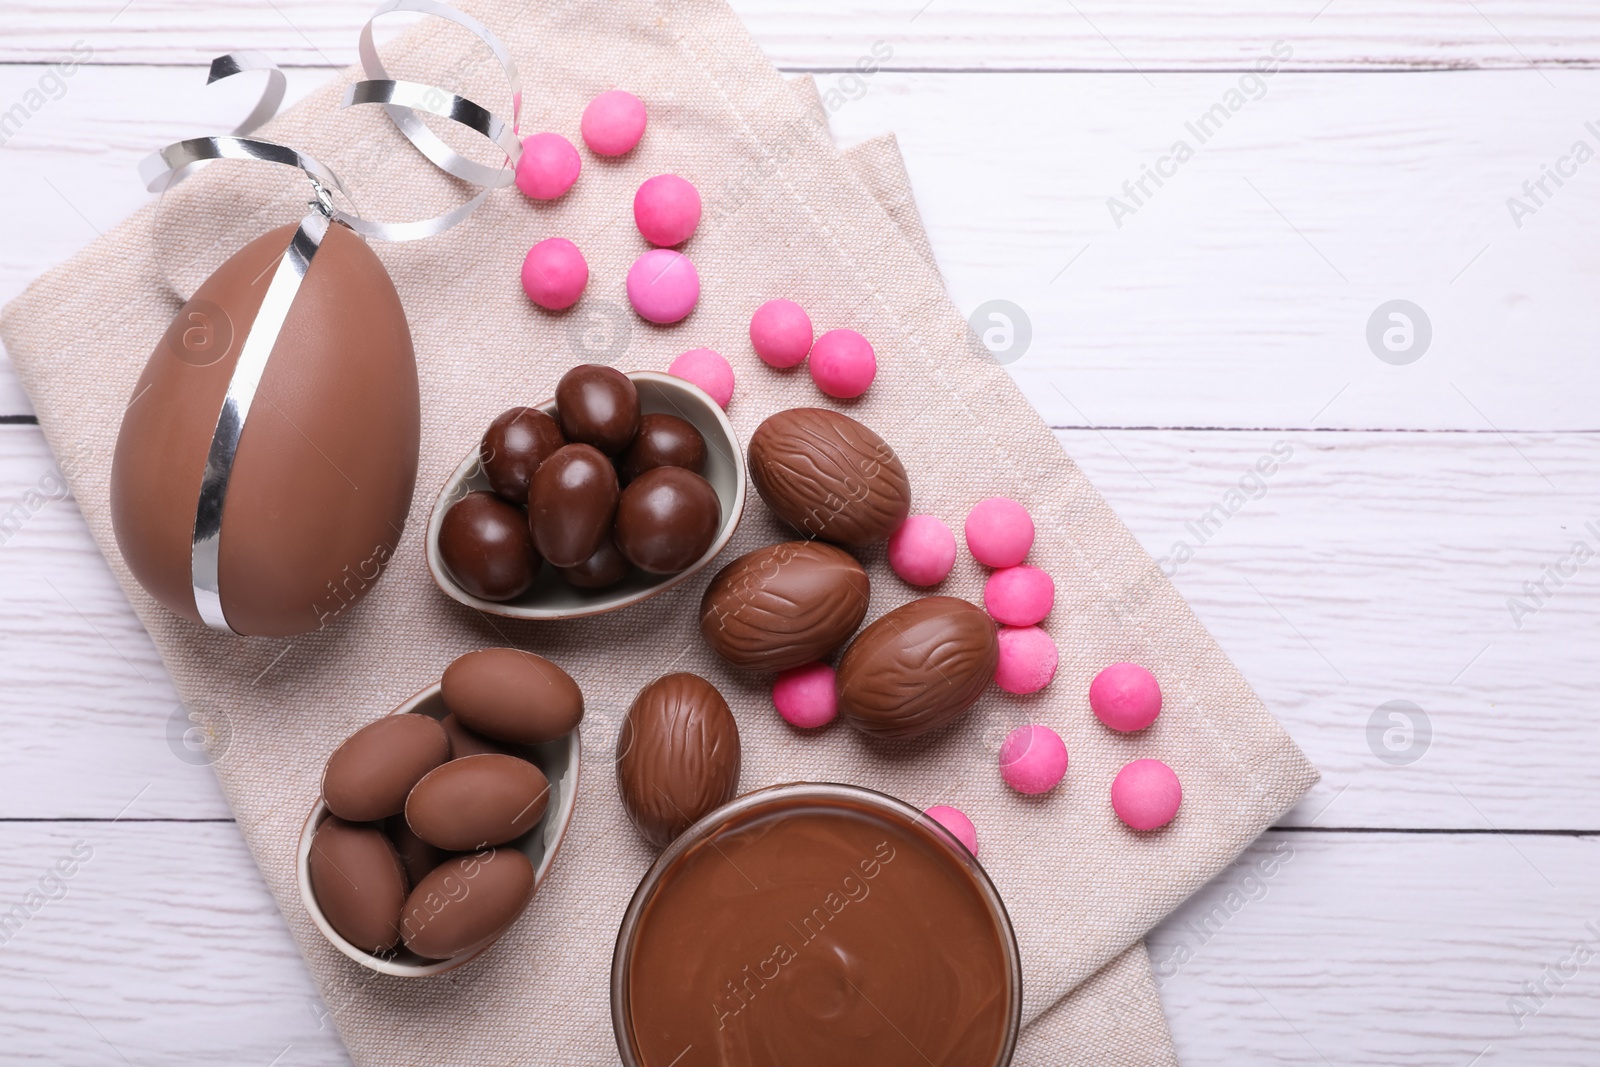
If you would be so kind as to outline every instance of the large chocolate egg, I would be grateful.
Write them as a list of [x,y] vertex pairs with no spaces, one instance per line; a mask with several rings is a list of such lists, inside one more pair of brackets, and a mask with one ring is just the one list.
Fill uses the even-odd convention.
[[778,672],[819,660],[845,642],[861,622],[868,607],[870,584],[866,571],[848,552],[819,542],[796,541],[767,546],[744,555],[719,571],[702,597],[700,625],[705,640],[721,657],[736,666],[752,670]]
[[646,839],[662,848],[704,815],[732,799],[737,790],[742,759],[737,724],[725,699],[709,682],[691,673],[674,673],[652,682],[639,693],[628,713],[618,738],[616,763],[619,789],[626,811]]
[[556,567],[573,567],[588,561],[610,534],[619,495],[617,473],[608,458],[588,444],[570,444],[556,451],[536,470],[529,494],[529,522],[535,546],[542,556]]
[[909,738],[928,732],[958,718],[980,697],[995,674],[1000,652],[994,623],[985,612],[963,599],[938,595],[912,601],[880,617],[860,633],[841,657],[836,682],[841,716],[851,725],[866,734],[886,738]]
[[899,458],[880,436],[861,423],[830,409],[799,408],[777,412],[762,423],[752,435],[748,448],[750,476],[760,496],[777,515],[803,535],[856,549],[883,541],[908,517],[911,497],[908,476]]
[[[418,378],[411,338],[399,298],[380,261],[362,239],[340,224],[331,224],[288,311],[243,427],[221,515],[217,578],[222,612],[232,629],[245,635],[288,636],[330,625],[378,580],[401,535],[414,489],[420,434]],[[211,275],[179,312],[145,365],[123,417],[109,483],[113,526],[123,558],[141,585],[161,604],[196,623],[203,620],[195,599],[192,554],[197,507],[211,443],[233,370],[295,226],[270,231],[238,251]]]

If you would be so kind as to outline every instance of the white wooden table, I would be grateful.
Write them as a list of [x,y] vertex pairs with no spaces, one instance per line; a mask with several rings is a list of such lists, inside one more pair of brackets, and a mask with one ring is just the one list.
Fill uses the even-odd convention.
[[[1069,450],[1157,558],[1326,778],[1296,809],[1150,938],[1162,993],[1184,1064],[1583,1065],[1600,1064],[1600,621],[1600,380],[1594,294],[1600,290],[1600,160],[1600,10],[1589,0],[1366,0],[738,0],[736,5],[774,61],[850,98],[833,116],[841,141],[897,131],[949,290],[965,311],[999,298],[1025,309],[1033,339],[1010,369]],[[0,365],[0,514],[20,503],[24,519],[0,534],[0,715],[0,1061],[86,1064],[345,1063],[345,1054],[207,769],[185,748],[175,692],[61,486],[20,388]],[[145,201],[132,167],[153,145],[230,124],[244,93],[194,91],[211,55],[255,47],[290,65],[296,95],[351,59],[366,0],[3,0],[0,4],[0,112],[20,102],[0,155],[0,302]],[[880,40],[893,50],[884,70],[860,82],[845,73]],[[1393,300],[1410,301],[1411,332],[1380,315],[1374,348],[1368,319]],[[58,84],[47,67],[77,47],[91,62]],[[1286,458],[1270,478],[1251,480],[1257,459]]]

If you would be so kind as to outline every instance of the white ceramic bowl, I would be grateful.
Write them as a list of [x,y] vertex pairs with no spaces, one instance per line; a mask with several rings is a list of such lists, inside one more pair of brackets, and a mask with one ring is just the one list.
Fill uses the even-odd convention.
[[[572,817],[577,790],[580,761],[580,733],[575,729],[565,737],[541,745],[507,746],[519,750],[547,776],[551,794],[544,817],[526,834],[506,847],[515,847],[527,856],[535,868],[535,892],[549,871]],[[314,831],[330,813],[320,799],[305,822],[297,856],[297,881],[303,903],[321,934],[340,952],[370,970],[389,975],[412,977],[438,974],[464,964],[494,944],[493,940],[448,960],[433,960],[418,955],[401,946],[388,956],[374,955],[354,946],[340,936],[327,921],[310,887],[309,858]],[[441,687],[436,684],[410,698],[390,714],[418,713],[442,720],[448,712],[441,698]]]
[[[446,510],[470,492],[491,489],[480,463],[477,444],[445,483],[434,505],[426,536],[427,563],[437,585],[454,600],[488,614],[526,620],[554,620],[602,614],[634,604],[665,591],[688,579],[711,562],[732,538],[742,514],[746,490],[746,469],[743,451],[724,412],[702,389],[686,381],[663,373],[644,371],[628,374],[638,390],[642,414],[674,414],[691,423],[704,437],[708,451],[703,475],[716,492],[722,509],[722,523],[715,540],[700,559],[675,575],[651,575],[635,569],[618,584],[603,590],[581,590],[566,583],[555,569],[545,564],[531,589],[511,601],[489,601],[474,596],[462,589],[449,574],[438,549],[438,537]],[[537,406],[548,414],[555,414],[554,399]]]

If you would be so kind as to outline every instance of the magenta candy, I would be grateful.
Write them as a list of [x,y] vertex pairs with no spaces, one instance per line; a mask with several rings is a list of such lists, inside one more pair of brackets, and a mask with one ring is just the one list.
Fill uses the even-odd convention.
[[908,518],[890,537],[888,543],[888,560],[895,573],[911,585],[922,587],[937,585],[947,577],[953,566],[956,553],[955,538],[948,526],[934,515],[916,515]]
[[1065,744],[1056,732],[1044,725],[1026,725],[1013,730],[1002,744],[999,757],[1002,778],[1014,789],[1025,794],[1046,793],[1060,782],[1068,767],[1068,754]]
[[1089,703],[1094,714],[1107,727],[1122,732],[1134,732],[1150,726],[1161,713],[1162,695],[1157,681],[1149,671],[1134,663],[1122,662],[1106,667],[1093,679],[1089,691]]
[[627,294],[631,304],[639,315],[649,321],[660,324],[670,324],[680,321],[692,311],[698,301],[700,286],[698,274],[689,258],[670,249],[653,249],[639,257],[629,270],[626,281]]
[[533,246],[525,258],[521,273],[522,287],[533,302],[549,310],[565,309],[577,301],[585,288],[589,272],[584,256],[573,243],[563,238],[550,238]]
[[645,106],[639,98],[623,90],[614,90],[601,94],[592,100],[583,113],[580,126],[580,132],[587,146],[598,155],[610,157],[622,155],[634,148],[644,133],[647,119]]
[[573,185],[581,170],[581,158],[575,147],[559,134],[546,132],[533,135],[523,140],[523,151],[515,170],[515,184],[528,197],[538,200],[551,200],[560,197]]
[[1111,801],[1116,814],[1132,829],[1143,831],[1160,828],[1171,821],[1179,809],[1182,799],[1182,787],[1176,775],[1168,765],[1156,759],[1142,759],[1127,764],[1117,775],[1111,787]]
[[927,809],[923,814],[941,826],[953,836],[975,857],[979,854],[976,828],[969,818],[961,811],[953,807],[945,805],[937,805]]
[[1013,567],[1023,562],[1034,540],[1034,524],[1027,511],[1017,502],[1008,498],[994,497],[981,501],[968,515],[965,526],[967,544],[975,559],[989,567]]
[[827,331],[817,339],[811,349],[809,365],[813,380],[823,392],[835,398],[848,399],[860,396],[871,385],[876,373],[875,353],[870,343],[858,332],[846,328]]
[[1005,691],[1016,694],[1028,694],[1041,690],[1052,681],[1057,669],[1059,655],[1057,647],[1049,635],[1037,625],[1023,628],[1003,627],[998,631],[999,657],[995,675],[996,684]]
[[697,385],[715,400],[721,408],[726,409],[734,392],[735,380],[733,369],[726,359],[712,349],[698,348],[684,353],[675,359],[668,369],[668,373]]
[[1008,626],[1025,627],[1039,623],[1049,614],[1053,606],[1054,584],[1049,575],[1040,569],[1024,565],[995,570],[985,585],[984,600],[986,608],[996,621]]
[[802,729],[813,729],[830,723],[837,716],[837,702],[834,669],[826,663],[816,662],[781,672],[777,675],[772,692],[773,705],[785,722]]
[[752,317],[749,331],[752,345],[758,356],[769,365],[781,369],[793,367],[804,361],[813,344],[813,327],[808,315],[800,305],[788,299],[774,299],[762,304]]
[[694,232],[701,218],[702,206],[700,195],[694,185],[677,175],[666,174],[651,178],[640,185],[634,197],[633,208],[636,224],[640,232],[651,244],[664,247],[677,245],[688,239]]

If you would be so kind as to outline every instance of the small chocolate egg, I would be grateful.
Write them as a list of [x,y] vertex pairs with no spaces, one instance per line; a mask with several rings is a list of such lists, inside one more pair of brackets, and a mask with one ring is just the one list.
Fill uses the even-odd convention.
[[318,906],[332,929],[353,946],[372,954],[391,950],[401,939],[400,918],[406,899],[406,876],[394,844],[375,826],[354,824],[332,815],[319,825],[313,834],[308,861],[309,884]]
[[431,771],[412,788],[405,805],[406,824],[424,841],[449,851],[463,851],[504,844],[531,830],[543,816],[549,801],[549,783],[540,769],[532,763],[510,755],[484,754],[450,760]]
[[439,553],[450,576],[468,594],[485,600],[502,601],[513,599],[531,587],[538,573],[540,561],[527,520],[521,509],[488,492],[474,490],[452,505],[442,520],[438,538]]
[[466,727],[492,739],[514,744],[541,744],[569,734],[582,721],[584,706],[582,693],[572,678],[557,665],[540,656],[514,648],[491,648],[468,653],[453,661],[442,674],[441,693],[444,704]]
[[652,682],[639,693],[626,717],[618,739],[616,763],[620,796],[629,815],[645,838],[658,847],[664,847],[702,816],[732,799],[737,791],[741,760],[738,726],[721,692],[704,679],[689,673],[674,673]]
[[403,811],[407,794],[422,777],[449,758],[449,742],[440,723],[426,715],[408,713],[386,716],[357,731],[344,741],[327,760],[322,783],[323,798],[332,812],[343,819],[359,822],[379,820]]
[[580,365],[569,370],[558,383],[555,398],[560,426],[569,441],[591,445],[608,455],[616,455],[624,451],[634,439],[640,420],[640,406],[636,386],[627,376],[612,368],[599,365]]
[[470,952],[496,939],[515,921],[534,894],[536,872],[530,860],[517,849],[500,848],[452,858],[430,872],[407,896],[401,916],[401,933],[408,949],[429,959],[447,959]]
[[555,567],[575,567],[593,556],[610,532],[619,496],[617,475],[610,461],[589,444],[570,444],[554,452],[536,471],[530,491],[528,522],[537,551]]
[[517,755],[504,746],[473,731],[464,725],[456,715],[448,714],[440,721],[450,742],[450,759],[455,760],[471,755],[486,754],[504,754]]
[[688,421],[673,415],[652,413],[641,416],[637,436],[620,458],[620,472],[624,482],[630,482],[647,470],[664,466],[680,467],[701,474],[706,457],[706,443],[700,432]]
[[908,517],[911,497],[907,473],[900,459],[881,437],[862,423],[827,408],[798,408],[778,412],[764,421],[751,436],[748,447],[749,473],[753,486],[774,513],[802,534],[854,549],[885,541]]
[[505,411],[492,422],[480,442],[480,462],[494,492],[512,504],[526,506],[532,475],[546,458],[567,443],[556,420],[537,408],[517,407]]
[[560,572],[569,584],[577,588],[593,590],[607,588],[622,580],[630,570],[630,564],[617,548],[614,538],[608,537],[588,560],[574,567],[561,568]]
[[682,467],[662,466],[644,472],[622,492],[616,511],[614,536],[619,550],[632,564],[652,574],[676,574],[700,559],[715,541],[721,524],[722,512],[716,492],[703,477]]
[[859,562],[844,550],[820,542],[794,541],[758,548],[724,567],[707,587],[700,605],[702,635],[713,650],[732,665],[749,670],[780,672],[823,659],[848,640],[866,614],[870,592],[869,576]]
[[856,729],[869,735],[884,738],[908,738],[932,731],[958,718],[980,697],[994,677],[1000,654],[995,625],[985,612],[965,600],[944,595],[914,600],[882,616],[861,631],[840,659],[836,678],[840,715]]
[[406,875],[408,886],[415,886],[424,877],[447,858],[449,853],[422,840],[409,828],[403,814],[388,818],[384,824],[384,831],[393,843]]

